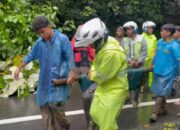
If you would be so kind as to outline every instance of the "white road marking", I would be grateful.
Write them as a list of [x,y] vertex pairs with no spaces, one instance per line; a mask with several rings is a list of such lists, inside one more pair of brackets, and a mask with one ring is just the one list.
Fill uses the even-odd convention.
[[[149,102],[142,102],[138,105],[139,107],[150,106],[154,105],[156,103],[153,101]],[[180,98],[175,98],[177,99],[169,99],[165,101],[168,103],[174,103],[180,100]],[[129,105],[125,105],[124,104],[123,109],[129,108],[132,108],[132,104],[127,104]]]
[[[23,122],[27,121],[38,120],[42,119],[41,115],[36,115],[34,116],[19,117],[15,118],[5,119],[0,120],[0,125],[5,124],[9,124]],[[84,114],[84,110],[77,110],[73,111],[68,111],[64,113],[68,116],[72,116],[77,115]],[[154,105],[156,103],[153,101],[151,102],[143,102],[139,104],[139,107],[150,106]],[[167,103],[172,103],[176,102],[180,100],[180,98],[176,98],[178,99],[169,99],[168,98]],[[127,104],[129,105],[125,105],[124,104],[123,109],[132,108],[132,104]]]

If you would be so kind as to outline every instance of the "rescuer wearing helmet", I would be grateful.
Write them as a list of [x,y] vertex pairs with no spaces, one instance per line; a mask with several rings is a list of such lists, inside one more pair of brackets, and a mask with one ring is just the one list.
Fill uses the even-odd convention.
[[[157,39],[155,35],[153,34],[154,28],[155,30],[156,24],[154,22],[150,21],[147,21],[143,23],[142,28],[143,31],[142,36],[146,39],[147,43],[147,49],[148,51],[146,61],[146,66],[147,68],[151,67],[151,65],[153,58],[154,57],[157,44]],[[147,77],[146,80],[148,84],[146,84],[150,87],[152,83],[152,73],[147,73],[146,76]]]
[[118,128],[116,121],[119,114],[126,99],[128,92],[128,86],[127,75],[125,71],[127,67],[126,56],[123,50],[119,45],[118,41],[113,38],[109,36],[108,31],[104,23],[98,18],[95,18],[85,23],[82,27],[78,29],[75,36],[76,40],[75,45],[77,47],[87,46],[91,43],[94,47],[96,51],[95,59],[88,75],[89,79],[97,83],[97,88],[95,92],[90,111],[90,115],[95,123],[99,128],[99,130],[117,130]]
[[[143,67],[145,63],[145,59],[147,55],[147,45],[146,41],[143,36],[137,34],[138,30],[138,27],[136,23],[132,21],[131,21],[124,23],[123,27],[127,36],[128,37],[123,38],[121,46],[123,47],[127,56],[126,61],[127,59],[129,69],[136,69],[141,68]],[[132,101],[133,106],[134,108],[138,108],[139,98],[140,86],[142,76],[142,72],[134,72],[132,71],[128,73],[128,77],[130,94]]]

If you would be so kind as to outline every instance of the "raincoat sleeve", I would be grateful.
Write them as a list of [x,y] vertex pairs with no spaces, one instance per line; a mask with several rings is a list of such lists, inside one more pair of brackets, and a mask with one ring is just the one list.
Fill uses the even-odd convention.
[[138,61],[140,62],[144,62],[146,57],[147,57],[147,43],[144,37],[142,40],[142,45],[139,59]]
[[61,45],[63,45],[62,49],[63,55],[64,56],[66,61],[68,62],[68,66],[70,70],[74,69],[75,67],[74,59],[74,55],[71,44],[68,38],[66,37],[68,36],[64,36],[62,43],[64,43]]
[[37,60],[38,56],[38,42],[36,42],[29,53],[27,55],[23,60],[25,63],[28,63],[34,60]]
[[119,56],[115,53],[111,51],[111,53],[106,52],[106,54],[105,52],[103,56],[102,55],[101,61],[97,61],[99,64],[94,65],[96,63],[93,63],[93,65],[91,68],[90,72],[91,72],[90,76],[90,80],[94,81],[99,84],[101,84],[106,81],[110,79],[114,78],[114,77],[117,73],[121,65],[120,62],[121,64],[120,60],[121,60]]

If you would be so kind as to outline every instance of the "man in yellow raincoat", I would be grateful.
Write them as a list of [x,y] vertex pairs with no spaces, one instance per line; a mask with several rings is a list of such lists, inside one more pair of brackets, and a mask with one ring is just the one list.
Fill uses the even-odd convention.
[[99,130],[118,130],[118,126],[117,125],[116,120],[118,117],[127,96],[128,92],[128,83],[126,71],[127,67],[126,58],[125,54],[122,49],[119,45],[118,41],[108,35],[108,33],[107,29],[105,25],[99,18],[96,18],[89,21],[83,25],[81,29],[77,30],[76,35],[76,40],[75,45],[76,47],[87,46],[90,42],[95,47],[96,53],[95,60],[88,75],[89,79],[96,82],[98,86],[95,92],[93,100],[91,107],[90,114],[92,118],[95,123],[99,128]]
[[[147,49],[148,51],[147,56],[145,62],[146,60],[146,67],[149,68],[151,66],[153,58],[154,57],[157,44],[157,39],[155,35],[153,33],[154,29],[156,26],[157,25],[153,22],[151,21],[147,21],[143,23],[142,28],[143,30],[142,37],[143,35],[146,40],[147,44]],[[152,77],[152,73],[151,71],[148,75],[147,73],[148,80],[147,78],[148,84],[146,84],[150,87],[152,83],[153,75]]]

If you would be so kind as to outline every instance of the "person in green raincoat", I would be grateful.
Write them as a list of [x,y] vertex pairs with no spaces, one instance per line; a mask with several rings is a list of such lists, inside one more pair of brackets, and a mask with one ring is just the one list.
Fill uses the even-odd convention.
[[118,41],[108,35],[107,29],[105,25],[98,17],[89,21],[83,25],[81,29],[77,30],[76,34],[76,38],[75,47],[88,46],[89,42],[95,47],[96,53],[95,59],[88,75],[89,79],[97,83],[97,88],[95,92],[93,100],[91,105],[90,114],[95,124],[98,126],[99,130],[118,130],[118,127],[116,121],[118,117],[128,94],[128,85],[127,74],[125,70],[127,69],[126,56],[123,50],[119,45]]
[[[147,21],[143,23],[142,28],[143,31],[142,36],[146,39],[147,43],[147,52],[148,50],[147,56],[145,61],[146,63],[145,67],[146,65],[146,69],[147,68],[151,67],[152,61],[155,54],[155,52],[157,44],[157,39],[155,35],[153,33],[154,29],[156,26],[157,25],[153,22],[151,21]],[[151,86],[153,77],[152,72],[146,74],[147,76],[145,77],[147,77],[145,81],[149,82],[148,83],[147,85],[150,87]]]

